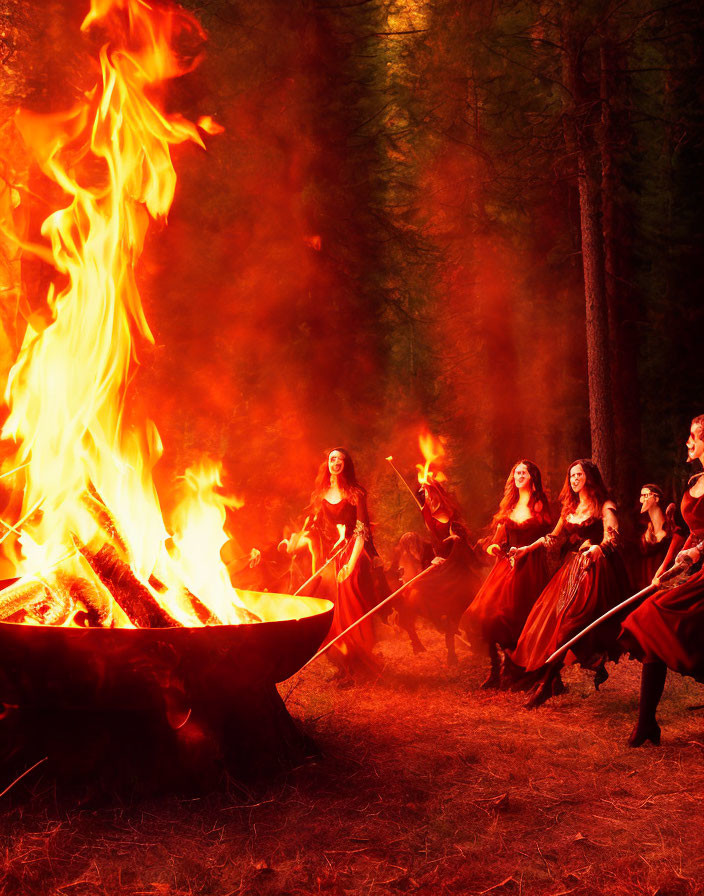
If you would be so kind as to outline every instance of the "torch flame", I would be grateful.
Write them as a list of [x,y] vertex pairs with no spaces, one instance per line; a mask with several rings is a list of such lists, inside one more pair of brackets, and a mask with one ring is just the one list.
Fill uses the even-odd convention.
[[[19,575],[61,565],[61,574],[74,604],[89,601],[78,580],[102,592],[94,610],[102,620],[125,617],[97,605],[114,597],[118,587],[106,588],[95,574],[105,568],[122,583],[126,576],[159,619],[161,612],[180,623],[235,622],[248,618],[219,558],[226,507],[238,504],[215,492],[220,483],[220,468],[204,462],[185,473],[182,503],[173,515],[175,533],[170,540],[151,473],[163,450],[154,424],[125,425],[125,397],[137,363],[136,340],[153,341],[134,276],[150,220],[167,217],[177,183],[169,147],[188,141],[204,146],[195,125],[179,116],[164,114],[155,96],[155,87],[189,69],[171,47],[174,32],[187,25],[201,33],[197,23],[181,11],[153,7],[142,0],[93,0],[82,30],[101,24],[110,37],[99,53],[101,77],[95,87],[70,111],[42,117],[22,110],[16,115],[16,126],[42,172],[63,190],[69,202],[46,217],[40,230],[49,245],[31,246],[15,235],[15,244],[50,261],[60,276],[46,294],[51,323],[29,325],[4,393],[10,411],[1,435],[17,444],[11,463],[19,487],[23,487],[21,521],[8,531],[6,550]],[[6,220],[4,233],[12,237],[12,221]]]
[[419,485],[423,485],[434,479],[439,482],[446,481],[446,477],[441,470],[431,471],[431,465],[444,462],[446,452],[446,441],[442,436],[437,438],[429,431],[425,430],[419,434],[419,446],[424,459],[424,464],[416,464]]

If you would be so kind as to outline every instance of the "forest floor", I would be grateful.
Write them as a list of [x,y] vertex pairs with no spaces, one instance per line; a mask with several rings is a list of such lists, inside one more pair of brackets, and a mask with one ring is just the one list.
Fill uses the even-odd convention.
[[442,637],[422,629],[427,652],[414,657],[406,640],[387,638],[376,648],[387,664],[378,682],[344,689],[329,681],[332,667],[321,660],[279,688],[293,714],[316,740],[323,756],[246,787],[231,780],[206,795],[182,797],[170,795],[83,807],[55,797],[56,789],[36,769],[21,784],[38,776],[25,798],[16,798],[17,785],[0,802],[0,893],[4,896],[230,896],[237,894],[463,894],[505,896],[602,896],[634,894],[681,896],[704,893],[704,711],[689,708],[704,701],[704,688],[670,673],[659,714],[664,745],[630,749],[624,744],[634,720],[640,666],[622,661],[598,694],[589,677],[576,668],[565,673],[569,692],[535,712],[522,709],[523,694],[480,692],[485,664],[461,647],[459,668],[447,668]]

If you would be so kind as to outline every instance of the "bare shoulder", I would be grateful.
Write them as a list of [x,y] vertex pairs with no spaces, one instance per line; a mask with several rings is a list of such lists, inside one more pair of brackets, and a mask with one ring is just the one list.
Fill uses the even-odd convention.
[[696,498],[704,496],[704,472],[701,472],[692,477],[689,482],[689,487],[688,491],[691,496]]

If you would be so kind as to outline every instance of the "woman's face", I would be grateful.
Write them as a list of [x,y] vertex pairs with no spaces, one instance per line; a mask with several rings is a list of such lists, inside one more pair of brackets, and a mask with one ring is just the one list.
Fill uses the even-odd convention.
[[653,507],[657,505],[658,501],[657,495],[646,487],[641,488],[640,499],[641,513],[646,513]]
[[345,464],[345,456],[340,451],[332,451],[328,458],[328,470],[331,475],[339,476],[343,472]]
[[514,471],[514,482],[517,489],[525,488],[528,487],[531,481],[531,477],[526,465],[521,463],[517,465]]
[[692,425],[689,437],[686,444],[687,450],[688,461],[692,461],[696,459],[701,459],[704,454],[704,427]]
[[586,483],[586,474],[581,464],[575,464],[570,470],[569,476],[571,489],[577,494],[581,492]]

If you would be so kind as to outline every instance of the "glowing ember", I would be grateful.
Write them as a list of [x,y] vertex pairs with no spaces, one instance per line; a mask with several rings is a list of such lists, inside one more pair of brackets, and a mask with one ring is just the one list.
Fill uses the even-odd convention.
[[[137,427],[124,425],[125,396],[136,364],[135,339],[153,341],[134,277],[150,219],[165,219],[173,200],[176,178],[170,155],[170,145],[190,141],[203,145],[196,126],[177,115],[165,115],[154,98],[155,86],[186,71],[170,44],[172,36],[185,28],[200,30],[196,22],[180,11],[153,8],[140,0],[94,0],[81,28],[85,31],[97,24],[111,36],[100,52],[101,81],[73,109],[57,115],[40,116],[19,110],[15,126],[42,172],[65,192],[69,202],[45,218],[41,230],[49,245],[28,245],[12,230],[12,215],[6,215],[3,230],[23,249],[51,263],[59,276],[48,292],[49,325],[28,325],[21,351],[9,375],[5,397],[10,411],[1,436],[14,441],[17,449],[6,465],[23,499],[18,522],[4,524],[4,550],[21,581],[0,594],[0,619],[49,624],[164,626],[246,622],[255,620],[232,587],[221,559],[226,508],[238,503],[219,494],[220,469],[206,460],[183,476],[181,501],[173,516],[173,536],[166,529],[151,472],[163,449],[157,432],[150,420]],[[214,133],[219,127],[207,117],[199,122],[205,132]]]
[[446,481],[446,477],[441,470],[431,470],[432,464],[442,464],[445,458],[446,451],[445,446],[445,439],[442,437],[437,438],[428,431],[424,431],[419,436],[419,446],[425,462],[416,466],[418,473],[418,483],[422,485],[434,479],[439,482]]

